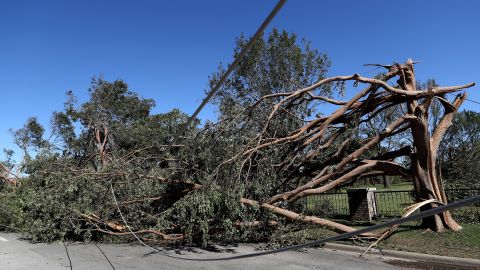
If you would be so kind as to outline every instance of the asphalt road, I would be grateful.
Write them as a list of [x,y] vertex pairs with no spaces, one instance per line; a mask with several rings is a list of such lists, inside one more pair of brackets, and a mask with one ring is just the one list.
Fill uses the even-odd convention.
[[[364,259],[340,253],[318,249],[310,249],[303,252],[295,251],[240,260],[209,262],[198,262],[181,260],[170,258],[160,254],[152,254],[145,247],[124,245],[98,245],[112,263],[112,267],[98,248],[92,244],[83,244],[69,243],[67,247],[74,270],[86,269],[90,270],[105,269],[159,269],[271,269],[279,270],[288,269],[403,269],[385,263],[377,259]],[[28,270],[32,269],[45,270],[70,269],[70,263],[63,244],[45,244],[41,243],[33,244],[26,240],[22,240],[17,234],[0,234],[0,270]],[[254,252],[254,247],[246,245],[242,245],[237,247],[229,248],[220,247],[216,250],[206,250],[193,248],[188,250],[170,250],[167,254],[188,258],[215,258]]]

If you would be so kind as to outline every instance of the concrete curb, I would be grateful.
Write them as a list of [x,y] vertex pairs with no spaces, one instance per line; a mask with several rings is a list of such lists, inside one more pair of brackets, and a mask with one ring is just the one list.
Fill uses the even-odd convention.
[[[412,252],[389,250],[382,249],[382,250],[372,248],[367,254],[378,255],[395,258],[415,261],[432,262],[445,264],[450,265],[455,265],[460,266],[480,268],[480,260],[476,259],[453,257],[443,256],[427,254]],[[363,247],[347,245],[331,243],[326,243],[324,246],[325,249],[359,253],[359,254],[363,253],[366,249],[366,247]]]

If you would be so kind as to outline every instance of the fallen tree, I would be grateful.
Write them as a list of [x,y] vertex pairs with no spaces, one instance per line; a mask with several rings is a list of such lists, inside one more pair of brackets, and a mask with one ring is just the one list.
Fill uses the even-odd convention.
[[[367,175],[398,175],[413,179],[418,201],[434,199],[446,204],[447,200],[441,183],[437,177],[436,160],[438,148],[444,134],[452,122],[453,117],[466,98],[466,93],[460,94],[451,102],[445,96],[475,85],[471,83],[465,85],[417,90],[413,61],[409,60],[404,64],[396,64],[389,66],[381,65],[388,70],[376,78],[367,78],[359,75],[341,76],[326,78],[311,86],[294,91],[263,96],[251,109],[261,103],[274,98],[280,98],[265,121],[261,132],[246,144],[243,151],[232,159],[241,159],[248,160],[268,148],[288,146],[289,150],[282,158],[283,162],[278,165],[277,173],[284,175],[284,182],[276,189],[284,191],[270,197],[266,202],[271,205],[281,201],[292,202],[309,195],[323,193],[351,183]],[[275,136],[270,129],[270,124],[274,119],[283,117],[297,106],[305,106],[318,100],[339,106],[331,115],[305,120],[306,124],[284,136]],[[353,81],[355,85],[362,83],[368,85],[348,101],[340,101],[317,95],[313,92],[324,84]],[[392,121],[383,131],[369,138],[360,138],[354,131],[374,116],[393,107],[404,113]],[[379,156],[371,156],[370,150],[383,142],[387,138],[407,133],[411,140],[411,145],[385,153]],[[461,228],[451,217],[450,213],[446,212],[440,216],[424,220],[424,225],[432,230],[442,231],[445,227],[456,231]],[[435,98],[444,106],[444,115],[435,127],[429,130],[429,108]],[[304,183],[289,186],[288,182],[303,176],[309,180]],[[410,167],[406,167],[396,160],[410,159]],[[321,153],[332,152],[323,161],[318,158]],[[388,81],[397,78],[395,86],[391,86]],[[422,208],[437,207],[434,202]],[[353,144],[353,140],[357,140],[355,147],[346,149]],[[341,136],[350,132],[353,136]]]
[[[209,177],[214,180],[226,164],[238,162],[238,179],[249,179],[249,173],[258,178],[258,163],[278,147],[286,149],[281,157],[282,163],[275,165],[275,174],[279,175],[278,181],[282,182],[271,191],[281,191],[267,198],[259,198],[260,203],[249,198],[240,198],[241,203],[267,210],[271,213],[291,220],[324,226],[340,232],[349,232],[355,228],[313,216],[304,216],[289,209],[294,202],[308,195],[323,193],[354,182],[366,176],[377,175],[398,175],[413,180],[418,201],[428,201],[432,203],[422,204],[423,209],[437,206],[437,203],[446,204],[447,200],[441,182],[437,179],[436,162],[436,153],[443,135],[451,124],[455,113],[466,98],[466,93],[459,95],[450,103],[446,98],[446,94],[457,92],[474,84],[418,90],[416,86],[413,61],[409,60],[404,64],[385,66],[387,72],[375,78],[367,78],[356,74],[349,76],[337,76],[324,79],[313,85],[290,92],[271,94],[262,97],[235,119],[245,122],[261,103],[277,98],[268,117],[261,123],[262,129],[249,140],[234,157],[222,162]],[[284,136],[275,136],[275,131],[270,130],[270,122],[292,116],[298,118],[295,114],[295,107],[306,106],[319,100],[339,106],[332,114],[312,119],[303,119],[304,125]],[[338,101],[331,98],[318,95],[314,92],[325,84],[353,81],[355,85],[362,83],[368,85],[348,101]],[[383,131],[371,137],[362,137],[356,131],[359,127],[384,110],[394,108],[405,113],[390,122]],[[424,226],[439,232],[445,228],[456,230],[461,228],[447,212],[433,218],[424,220]],[[369,151],[391,137],[401,135],[400,139],[409,144],[379,155]],[[444,106],[444,114],[436,126],[429,130],[429,108],[435,98]],[[227,188],[223,184],[213,180],[217,187],[208,188]],[[396,86],[391,86],[388,82],[396,77]],[[302,178],[305,182],[298,181],[292,185],[292,180]],[[406,159],[410,160],[410,167],[405,167]],[[186,191],[190,192],[199,188],[193,188]],[[290,204],[280,205],[282,201]],[[323,153],[330,153],[320,158]]]
[[[64,112],[55,113],[53,119],[53,133],[57,143],[43,139],[43,129],[33,119],[17,134],[17,141],[22,142],[27,157],[22,175],[14,174],[3,166],[2,179],[16,179],[13,192],[0,198],[9,202],[12,217],[3,226],[18,228],[39,240],[49,241],[61,239],[96,240],[106,237],[131,237],[130,229],[144,239],[161,243],[187,241],[205,244],[209,241],[249,241],[268,240],[277,227],[294,222],[324,227],[339,232],[351,232],[355,228],[317,216],[304,215],[299,207],[301,199],[313,194],[324,193],[353,183],[365,177],[389,175],[399,176],[413,181],[418,202],[427,201],[420,206],[425,209],[448,203],[441,182],[437,177],[436,159],[439,145],[455,114],[466,98],[466,92],[459,94],[451,101],[446,97],[475,85],[471,83],[459,86],[418,89],[415,77],[413,60],[408,60],[405,64],[379,65],[387,71],[371,79],[357,74],[324,78],[313,84],[290,91],[270,93],[232,111],[218,123],[208,123],[200,128],[196,123],[175,145],[171,142],[188,117],[178,111],[152,116],[153,101],[141,98],[128,91],[127,85],[120,81],[110,83],[101,79],[93,82],[90,100],[79,106],[75,105],[71,93]],[[448,212],[423,221],[426,228],[438,231],[446,229],[457,230],[461,229]],[[382,131],[368,135],[361,130],[374,118],[388,110],[394,111]],[[344,88],[349,81],[355,86],[366,85],[347,101],[333,100],[331,88]],[[434,125],[430,125],[430,108],[435,99],[443,106],[443,117]],[[314,115],[308,111],[327,104],[336,108],[330,115]],[[390,140],[397,141],[396,147],[383,147]],[[80,126],[80,134],[75,134],[75,125]],[[373,238],[377,234],[367,234],[362,237]],[[389,151],[374,151],[383,148]]]

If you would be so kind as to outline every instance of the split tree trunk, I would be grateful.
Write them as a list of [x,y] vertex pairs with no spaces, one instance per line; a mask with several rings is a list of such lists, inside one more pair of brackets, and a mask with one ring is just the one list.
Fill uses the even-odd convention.
[[[447,203],[446,197],[443,188],[438,181],[435,167],[437,146],[432,149],[431,142],[432,144],[430,133],[428,127],[428,108],[434,96],[426,97],[419,105],[416,100],[412,99],[408,101],[408,113],[416,117],[410,119],[414,150],[411,157],[412,163],[412,174],[415,185],[417,200],[421,201],[424,200],[435,199],[444,203]],[[449,212],[422,219],[423,226],[435,231],[442,231],[447,228],[457,231],[462,227],[452,219]],[[413,61],[409,60],[403,68],[402,74],[397,82],[402,88],[408,91],[416,91],[415,77],[414,72]],[[426,205],[421,208],[422,211],[430,209],[438,206],[432,203]],[[441,141],[441,137],[436,139]],[[434,144],[439,144],[435,140]]]

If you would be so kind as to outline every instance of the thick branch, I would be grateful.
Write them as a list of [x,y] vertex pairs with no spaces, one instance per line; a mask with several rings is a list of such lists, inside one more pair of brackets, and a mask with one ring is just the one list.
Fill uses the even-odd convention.
[[306,184],[291,191],[281,194],[274,196],[267,202],[271,204],[281,199],[286,200],[305,190],[313,188],[337,175],[346,165],[358,157],[366,151],[371,148],[382,140],[389,136],[400,126],[408,119],[412,117],[410,115],[406,115],[396,120],[389,125],[385,129],[383,133],[378,134],[374,137],[367,143],[346,157],[339,163],[335,166],[332,172],[320,177],[316,177],[314,178]]
[[453,119],[457,111],[462,104],[467,98],[467,93],[465,92],[460,96],[456,97],[452,104],[446,102],[441,100],[441,102],[444,106],[445,110],[445,113],[433,132],[430,140],[431,144],[430,146],[432,153],[437,153],[440,143],[443,137],[448,129],[452,124]]
[[[276,214],[283,216],[291,220],[297,221],[324,226],[331,228],[339,232],[351,232],[356,230],[356,229],[345,225],[328,220],[320,218],[313,216],[303,216],[297,213],[278,207],[265,203],[259,205],[256,201],[244,198],[241,198],[240,201],[242,203],[257,207],[259,207],[270,210]],[[373,237],[376,235],[370,234],[365,234],[363,236],[369,237]]]

